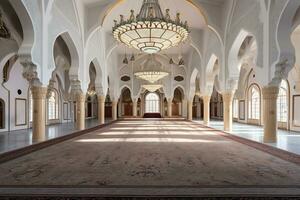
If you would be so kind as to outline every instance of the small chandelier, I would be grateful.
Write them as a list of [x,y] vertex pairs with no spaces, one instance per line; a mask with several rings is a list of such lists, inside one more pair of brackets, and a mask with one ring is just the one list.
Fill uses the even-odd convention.
[[154,83],[160,80],[169,75],[169,73],[164,70],[161,63],[156,60],[153,54],[151,54],[140,70],[137,71],[133,74],[139,79],[141,79],[147,81],[151,83]]
[[132,9],[129,19],[125,20],[123,15],[120,15],[120,21],[118,22],[114,19],[113,35],[115,39],[131,48],[132,47],[146,53],[152,54],[172,47],[176,46],[187,39],[189,32],[189,28],[187,22],[188,21],[182,22],[180,18],[180,13],[177,14],[175,19],[171,19],[170,10],[167,8],[164,16],[162,12],[158,0],[144,0],[140,12],[137,16],[134,15],[134,11]]
[[161,86],[163,85],[157,84],[150,84],[148,85],[142,85],[142,87],[150,92],[154,92],[163,87]]

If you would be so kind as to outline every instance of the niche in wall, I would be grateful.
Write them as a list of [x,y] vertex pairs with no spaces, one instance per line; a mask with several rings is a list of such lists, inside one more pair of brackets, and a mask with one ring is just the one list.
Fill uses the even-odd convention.
[[16,98],[15,101],[15,125],[18,126],[22,126],[27,125],[26,115],[27,111],[26,104],[27,106],[27,101],[26,99]]

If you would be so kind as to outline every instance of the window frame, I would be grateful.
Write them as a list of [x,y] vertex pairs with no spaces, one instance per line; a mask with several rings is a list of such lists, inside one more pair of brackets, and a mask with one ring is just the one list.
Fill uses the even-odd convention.
[[[47,109],[48,113],[47,111],[48,119],[49,121],[54,120],[59,120],[59,99],[58,92],[55,90],[51,90],[50,94],[54,94],[53,96],[51,95],[48,96],[47,101]],[[51,103],[50,98],[53,97],[54,97],[54,102],[52,101]],[[50,113],[50,109],[54,109],[51,111]]]
[[[276,102],[277,108],[277,122],[282,123],[288,123],[289,119],[289,84],[287,80],[283,79],[279,87],[279,91],[277,99],[277,104]],[[285,109],[285,113],[281,113],[284,111]]]
[[[160,113],[160,98],[158,94],[154,92],[155,93],[148,93],[145,97],[145,113]],[[157,98],[148,99],[150,95],[150,97],[152,96]],[[148,104],[151,103],[151,105]]]
[[256,84],[251,84],[248,91],[248,119],[251,120],[261,120],[261,91],[258,85]]

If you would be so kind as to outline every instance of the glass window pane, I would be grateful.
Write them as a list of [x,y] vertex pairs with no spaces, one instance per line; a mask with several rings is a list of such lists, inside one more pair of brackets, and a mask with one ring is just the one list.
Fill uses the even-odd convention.
[[149,93],[146,97],[146,113],[159,113],[159,104],[160,100],[159,97],[156,93]]

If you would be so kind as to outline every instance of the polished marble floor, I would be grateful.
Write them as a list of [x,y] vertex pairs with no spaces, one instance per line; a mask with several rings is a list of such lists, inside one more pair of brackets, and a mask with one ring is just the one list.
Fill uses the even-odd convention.
[[[291,131],[281,130],[279,128],[277,135],[277,143],[267,144],[287,151],[300,155],[300,133]],[[258,142],[263,143],[263,127],[261,126],[250,125],[241,123],[234,122],[233,125],[233,129],[231,133],[232,134],[238,136]],[[223,121],[218,120],[212,120],[209,126],[218,130],[224,130]],[[197,119],[193,121],[200,123],[203,123],[203,121]]]
[[[24,129],[24,130],[5,132],[0,133],[0,154],[6,152],[17,149],[27,146],[31,145],[35,142],[32,141],[32,129]],[[75,130],[75,125],[73,122],[69,122],[69,123],[50,125],[46,127],[46,137],[47,139],[51,139],[69,134],[70,134],[77,130]],[[89,119],[87,120],[86,121],[86,128],[90,128],[98,125],[98,123],[97,119]]]

